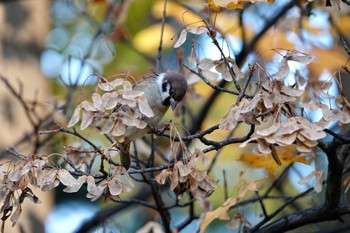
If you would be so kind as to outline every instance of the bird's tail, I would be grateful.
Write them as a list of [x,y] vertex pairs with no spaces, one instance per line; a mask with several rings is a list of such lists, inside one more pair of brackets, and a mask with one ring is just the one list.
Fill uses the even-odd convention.
[[129,149],[130,151],[130,142],[126,142],[118,144],[118,148],[120,152],[119,151],[120,156],[120,160],[123,167],[127,170],[129,169],[131,163],[130,154]]

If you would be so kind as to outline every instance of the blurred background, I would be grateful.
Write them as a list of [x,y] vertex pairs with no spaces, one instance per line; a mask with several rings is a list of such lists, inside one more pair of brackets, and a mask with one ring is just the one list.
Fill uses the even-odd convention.
[[[293,63],[290,70],[294,76],[297,71],[310,82],[324,80],[331,83],[328,93],[335,96],[339,90],[330,76],[341,77],[345,94],[350,90],[349,74],[342,69],[343,65],[349,67],[349,60],[339,36],[350,44],[350,8],[341,1],[330,1],[332,6],[326,6],[329,1],[291,1],[277,0],[270,4],[244,2],[244,9],[223,9],[217,14],[208,8],[208,1],[112,0],[1,0],[0,5],[0,75],[6,78],[16,87],[22,86],[22,92],[25,99],[37,101],[46,104],[58,103],[70,99],[69,107],[73,109],[95,85],[100,74],[107,78],[122,73],[129,73],[136,79],[158,72],[170,69],[185,72],[181,64],[195,68],[196,59],[220,59],[221,54],[213,44],[211,38],[204,33],[199,35],[189,33],[186,42],[179,48],[173,48],[184,27],[204,25],[202,18],[218,30],[216,37],[225,54],[235,59],[243,72],[247,72],[248,64],[258,60],[270,74],[278,71],[280,58],[272,49],[293,49],[317,56],[309,66]],[[82,223],[113,203],[91,202],[86,198],[84,191],[73,194],[65,194],[60,186],[57,190],[44,193],[37,189],[36,193],[43,202],[39,206],[29,203],[22,214],[20,223],[4,232],[75,232]],[[268,176],[277,176],[291,161],[286,154],[284,166],[278,167],[271,158],[255,164],[250,159],[249,152],[231,144],[222,150],[216,168],[210,174],[220,180],[229,179],[228,191],[237,185],[241,171],[246,170],[246,180]],[[18,145],[22,153],[34,153],[31,147],[20,143],[31,129],[31,125],[19,103],[5,85],[0,85],[0,150],[5,151],[9,146]],[[152,218],[147,208],[134,205],[128,208],[122,208],[96,232],[135,232]],[[299,185],[298,181],[313,171],[313,165],[297,163],[289,167],[280,195],[285,194],[291,195],[306,190],[314,185],[312,179],[307,185]],[[191,91],[191,106],[193,112],[199,111],[213,91],[209,86],[188,75]],[[201,127],[205,129],[219,122],[233,101],[222,94],[215,101]],[[256,212],[257,207],[253,205],[239,209],[252,224],[259,222],[259,216]],[[57,138],[53,147],[43,149],[40,153],[62,153],[62,138]],[[211,225],[207,232],[231,232],[219,221]],[[210,197],[215,207],[224,201],[222,193],[218,192]],[[213,140],[221,140],[227,137],[227,132],[216,131],[208,137]],[[250,127],[242,125],[235,132],[235,137],[245,136]],[[174,224],[184,220],[182,209],[174,211]],[[158,48],[163,24],[161,62],[157,65]],[[321,195],[314,195],[303,203],[320,202]],[[196,227],[195,221],[181,232],[193,232]],[[266,201],[267,206],[273,207],[284,200]],[[222,78],[217,72],[211,80],[219,84]],[[316,225],[306,231],[311,232],[327,226]],[[334,130],[343,131],[348,129],[335,126]],[[71,110],[63,114],[66,118],[71,115]],[[166,13],[166,21],[162,23],[163,14]],[[60,117],[56,120],[65,123],[64,118]],[[3,151],[0,156],[9,157]],[[218,189],[224,190],[221,182]],[[299,209],[297,204],[290,208]],[[215,156],[215,150],[208,155]]]

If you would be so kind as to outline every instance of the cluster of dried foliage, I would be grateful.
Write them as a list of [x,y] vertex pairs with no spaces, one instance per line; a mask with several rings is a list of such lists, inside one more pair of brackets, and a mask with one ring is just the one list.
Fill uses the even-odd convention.
[[[143,121],[143,116],[154,116],[142,92],[133,90],[130,77],[119,75],[108,78],[100,77],[96,89],[72,111],[70,101],[77,90],[75,86],[68,87],[67,103],[49,109],[44,117],[38,115],[37,110],[41,105],[23,100],[21,93],[4,78],[0,78],[22,105],[33,127],[33,131],[25,136],[18,144],[27,143],[33,146],[33,153],[23,155],[15,146],[7,150],[17,159],[0,163],[1,178],[0,197],[2,202],[1,217],[3,224],[9,219],[14,225],[18,222],[25,199],[40,203],[35,193],[39,189],[46,191],[56,188],[60,184],[65,185],[64,192],[76,192],[84,187],[87,197],[94,201],[101,198],[119,203],[142,205],[158,212],[162,225],[150,221],[140,232],[158,229],[168,232],[178,232],[197,219],[200,232],[205,232],[210,223],[216,219],[230,220],[228,225],[252,232],[267,232],[282,231],[321,221],[338,219],[350,213],[350,207],[341,203],[342,187],[349,189],[350,181],[342,178],[348,171],[345,166],[350,150],[350,132],[342,135],[330,130],[329,126],[336,123],[340,125],[350,123],[350,105],[343,92],[340,80],[335,77],[327,81],[321,80],[310,82],[298,72],[290,72],[290,61],[306,65],[314,61],[314,56],[293,50],[272,50],[281,57],[278,72],[271,74],[257,60],[245,70],[239,67],[258,41],[261,34],[245,45],[235,59],[224,53],[216,37],[218,33],[213,25],[204,20],[200,26],[188,26],[183,29],[174,47],[179,48],[186,42],[188,33],[208,36],[222,56],[220,60],[200,59],[195,56],[196,64],[192,66],[185,66],[184,72],[193,85],[203,81],[215,91],[197,114],[188,109],[189,104],[183,104],[179,110],[185,126],[189,126],[187,135],[183,135],[176,124],[169,122],[162,127],[150,129],[153,133],[146,149],[135,142],[131,167],[128,171],[119,164],[116,143],[122,142],[125,129],[130,126],[144,129],[149,126]],[[215,168],[218,155],[222,149],[233,144],[239,144],[241,148],[253,144],[256,155],[272,156],[275,162],[281,166],[283,151],[293,155],[284,171],[279,176],[270,176],[240,183],[232,197],[225,196],[226,201],[214,209],[208,199],[214,192],[221,181],[216,180],[209,174]],[[284,204],[269,214],[266,209],[264,199],[273,198],[270,194],[273,189],[278,188],[295,160],[310,164],[314,162],[314,171],[299,182],[306,183],[315,176],[314,187],[293,196],[283,196]],[[216,98],[221,92],[232,96],[232,104],[218,123],[206,129],[200,128]],[[324,194],[324,201],[318,205],[293,212],[281,214],[284,209],[313,191]],[[70,137],[69,144],[64,146],[64,153],[41,154],[39,149],[48,145],[53,135]],[[258,202],[263,216],[258,224],[252,225],[236,208]],[[126,206],[116,205],[98,215],[80,228],[79,232],[87,232]],[[187,219],[173,227],[170,211],[176,208],[188,209]],[[263,33],[299,1],[290,1],[273,17],[266,24]],[[208,135],[218,130],[229,131],[229,137],[219,141],[207,139]],[[233,137],[233,132],[240,125],[250,126],[250,130],[244,137]],[[320,153],[326,154],[328,162],[326,172],[319,166],[317,158]],[[337,84],[340,94],[334,97],[327,94],[332,83]],[[69,122],[65,126],[57,122],[57,114],[66,117],[71,113]],[[160,137],[167,139],[168,149],[157,148]],[[194,89],[190,87],[185,103],[193,102]],[[174,197],[173,203],[166,202],[163,194],[170,191]],[[309,118],[319,108],[321,117],[316,121]],[[219,151],[210,159],[207,154],[215,150]],[[219,75],[223,78],[220,83],[214,82]],[[262,184],[272,179],[272,183],[267,187]],[[232,83],[234,88],[227,88],[226,83]],[[325,141],[326,136],[332,136],[332,140]],[[291,86],[286,80],[295,80]],[[335,97],[335,104],[328,104]],[[348,46],[344,41],[344,48],[348,51]],[[189,121],[186,113],[192,114]],[[193,52],[197,48],[193,42]],[[231,177],[237,180],[241,177]]]

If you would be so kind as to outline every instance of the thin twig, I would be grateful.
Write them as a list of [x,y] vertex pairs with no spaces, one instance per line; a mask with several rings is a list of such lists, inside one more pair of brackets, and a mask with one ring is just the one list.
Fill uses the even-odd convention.
[[156,71],[159,73],[161,70],[160,63],[161,65],[161,60],[162,46],[163,42],[164,30],[166,18],[166,14],[167,0],[164,0],[162,16],[161,27],[161,31],[159,43],[157,59],[156,60]]

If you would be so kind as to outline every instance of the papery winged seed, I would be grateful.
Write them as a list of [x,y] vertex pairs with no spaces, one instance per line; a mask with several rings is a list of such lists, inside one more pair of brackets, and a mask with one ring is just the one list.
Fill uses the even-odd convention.
[[320,104],[320,107],[322,112],[323,118],[327,121],[335,121],[338,119],[335,119],[335,117],[333,113],[329,108],[328,105],[324,104]]
[[139,108],[140,112],[146,116],[147,117],[153,117],[154,115],[154,113],[150,107],[145,97],[145,96],[141,95],[143,96],[141,96],[137,99],[138,101]]
[[258,149],[261,153],[265,154],[269,154],[271,153],[270,144],[266,142],[266,140],[259,138],[257,139],[258,145]]
[[59,180],[55,178],[53,181],[47,183],[41,187],[41,190],[44,191],[48,191],[55,188],[60,184]]
[[115,196],[120,195],[123,191],[123,187],[121,183],[116,181],[116,180],[113,179],[108,182],[108,184],[109,192],[113,195]]
[[229,82],[233,80],[231,75],[230,72],[226,66],[225,62],[224,61],[220,61],[220,62],[215,68],[221,75],[223,79]]
[[[305,136],[303,141],[300,141],[306,146],[310,148],[316,147],[318,143],[317,141],[311,140],[307,138],[305,138]],[[297,135],[299,136],[301,134]],[[296,138],[300,139],[298,137]]]
[[83,130],[87,128],[92,122],[94,114],[92,112],[83,110],[82,119],[80,129]]
[[116,121],[113,129],[111,133],[112,136],[121,136],[125,134],[126,127],[125,126],[122,122],[118,120],[119,121]]
[[173,174],[172,173],[172,172],[166,169],[165,169],[161,171],[161,173],[156,176],[155,179],[159,184],[165,184],[166,179]]
[[312,61],[314,60],[315,56],[310,55],[293,50],[294,51],[287,51],[286,57],[287,55],[288,59],[289,60],[304,64],[308,64]]
[[280,63],[279,70],[279,72],[273,77],[277,80],[283,80],[289,73],[290,69],[288,65],[288,61],[287,57],[283,57],[283,58]]
[[304,152],[306,153],[311,152],[311,148],[307,146],[302,142],[298,140],[296,142],[296,149],[300,152]]
[[58,170],[57,170],[53,168],[51,169],[47,172],[42,174],[39,181],[39,177],[38,180],[39,184],[42,184],[43,185],[53,181],[55,178],[57,174]]
[[74,193],[78,191],[87,180],[87,176],[85,175],[81,175],[83,176],[79,176],[79,177],[76,181],[74,185],[67,186],[63,191],[67,193]]
[[132,90],[124,92],[122,96],[124,96],[122,97],[129,100],[133,100],[137,97],[139,97],[143,95],[144,93],[143,91],[135,90]]
[[81,102],[81,103],[80,105],[83,110],[88,111],[97,111],[97,110],[94,105],[94,104],[89,102],[85,100],[86,101]]
[[104,110],[104,102],[102,100],[101,96],[97,93],[93,93],[92,96],[93,104],[96,110],[103,112]]
[[204,70],[209,70],[215,66],[216,66],[216,65],[213,60],[206,58],[202,60],[201,60],[199,64],[198,63],[198,68]]
[[117,92],[112,92],[110,93],[104,93],[102,96],[102,100],[104,103],[105,109],[108,110],[115,108],[118,104],[118,100],[119,96],[118,96]]
[[240,69],[236,63],[232,58],[227,58],[227,59],[231,64],[233,70],[235,74],[238,79],[244,79],[245,76]]
[[135,120],[133,116],[131,111],[126,109],[124,110],[126,111],[121,111],[117,112],[119,113],[119,118],[117,119],[120,119],[124,125],[129,126],[135,126]]
[[207,175],[206,171],[202,171],[197,169],[193,169],[192,173],[191,171],[191,175],[196,181],[200,182],[204,180]]
[[259,135],[263,136],[267,136],[272,134],[278,131],[281,126],[281,124],[279,123],[275,123],[273,124],[268,128],[260,130],[258,130],[255,132]]
[[64,169],[60,169],[59,171],[58,169],[58,177],[61,183],[65,185],[66,186],[74,186],[78,184],[78,182],[68,171]]
[[213,72],[209,70],[203,70],[202,73],[205,78],[209,80],[217,80],[220,76],[217,72]]
[[271,134],[271,135],[260,137],[262,138],[269,144],[273,144],[277,143],[275,136],[275,134]]
[[112,91],[117,87],[123,85],[124,79],[118,78],[116,79],[115,79],[109,82],[103,82],[105,83],[99,82],[99,84],[98,85],[100,89],[102,89],[104,91]]
[[74,111],[72,116],[70,120],[67,125],[67,127],[72,127],[78,123],[80,119],[81,106],[79,104]]
[[283,93],[289,96],[296,97],[298,97],[302,95],[304,91],[302,90],[297,89],[288,87],[286,86],[282,86],[280,91],[282,92],[280,93]]
[[286,122],[282,123],[280,128],[279,130],[281,134],[290,134],[299,130],[303,128],[303,126],[299,124],[294,120],[293,119],[295,118],[291,118]]
[[183,164],[183,162],[182,161],[178,161],[175,166],[178,168],[179,172],[182,177],[187,177],[185,176],[189,175],[192,169],[192,168],[191,164],[187,163],[188,164]]
[[248,99],[244,98],[243,97],[239,104],[240,113],[243,114],[241,113],[246,113],[251,112],[253,108],[249,105],[250,103]]
[[345,94],[339,94],[336,98],[336,103],[337,107],[341,108],[341,109],[345,107],[349,107],[350,105],[349,101],[347,100],[346,96],[343,95]]
[[276,141],[279,145],[284,145],[282,146],[290,145],[296,140],[297,134],[298,133],[290,133],[292,134],[287,134],[276,136],[274,137]]
[[142,129],[144,129],[147,125],[148,124],[144,121],[140,119],[132,119],[134,120],[134,124],[137,128]]
[[123,83],[123,87],[124,91],[131,91],[132,89],[132,84],[128,81],[124,80]]
[[115,117],[114,119],[113,115],[110,115],[108,119],[104,121],[100,130],[100,133],[103,134],[107,134],[113,129],[115,122]]
[[323,131],[316,131],[304,130],[300,130],[299,133],[308,139],[313,141],[321,139],[327,136],[327,134]]
[[123,173],[125,176],[127,183],[130,187],[135,187],[135,186],[132,179],[127,171],[123,166],[122,169],[121,169]]
[[350,116],[349,114],[338,109],[333,109],[332,111],[336,118],[336,120],[343,124],[345,124],[350,123]]
[[299,85],[302,86],[306,83],[306,81],[305,77],[303,77],[299,70],[296,70],[295,73],[295,77]]
[[86,179],[87,185],[87,191],[91,194],[97,196],[101,195],[102,191],[103,190],[100,190],[96,185],[95,180],[90,174],[89,177],[88,175]]
[[253,137],[249,139],[240,144],[239,147],[242,148],[246,147],[251,141],[254,141],[258,139],[258,137]]
[[11,226],[13,226],[17,223],[20,218],[21,212],[22,212],[22,208],[19,204],[19,206],[17,206],[16,210],[13,212],[10,218],[10,221],[14,224]]
[[320,106],[318,102],[309,102],[311,103],[303,104],[302,106],[307,109],[313,112],[319,109]]
[[275,100],[277,96],[274,95],[267,92],[265,92],[261,94],[261,97],[259,101],[261,101],[262,105],[263,103],[266,109],[271,109],[275,106],[275,102],[279,103],[278,102],[280,101],[275,101]]
[[242,113],[248,113],[252,111],[256,106],[261,99],[261,95],[260,94],[256,94],[258,95],[255,95],[253,99],[251,100],[250,101],[245,98],[243,98],[241,102],[242,104],[241,114]]
[[175,42],[174,48],[178,48],[179,47],[186,41],[187,35],[187,30],[185,29],[183,29],[180,34],[180,36],[176,43]]
[[179,172],[176,166],[174,166],[171,176],[169,176],[170,182],[170,186],[171,190],[173,190],[178,186],[179,180]]
[[231,105],[229,109],[220,122],[219,129],[224,130],[231,130],[235,128],[238,122],[239,112],[237,115],[238,107],[238,106],[234,104],[232,105]]
[[21,170],[23,166],[22,164],[21,166],[19,166],[16,170],[11,172],[8,176],[9,180],[15,182],[20,180],[22,176],[21,171]]
[[315,176],[316,172],[315,170],[313,171],[308,175],[302,178],[297,182],[300,184],[306,184]]
[[202,26],[196,27],[192,26],[188,26],[187,28],[186,26],[186,30],[191,33],[194,34],[199,35],[204,33],[208,31],[208,29],[206,27]]
[[322,170],[318,170],[317,172],[316,170],[316,181],[314,185],[314,188],[315,192],[320,193],[322,190],[323,183],[325,176],[324,177],[324,172]]
[[134,99],[132,100],[128,99],[124,99],[122,96],[118,96],[117,100],[121,105],[125,105],[130,107],[131,108],[135,108],[137,104],[137,103]]

